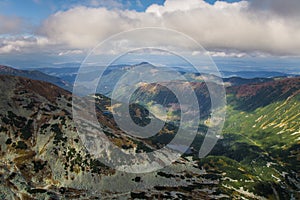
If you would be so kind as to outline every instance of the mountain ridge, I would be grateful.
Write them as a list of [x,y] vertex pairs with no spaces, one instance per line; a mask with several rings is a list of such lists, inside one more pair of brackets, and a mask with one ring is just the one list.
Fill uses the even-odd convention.
[[56,85],[60,87],[70,91],[71,89],[71,87],[69,83],[60,79],[60,78],[43,73],[37,70],[22,70],[7,66],[1,65],[0,66],[0,74],[4,75],[8,75],[17,76],[28,78],[35,80],[45,81]]

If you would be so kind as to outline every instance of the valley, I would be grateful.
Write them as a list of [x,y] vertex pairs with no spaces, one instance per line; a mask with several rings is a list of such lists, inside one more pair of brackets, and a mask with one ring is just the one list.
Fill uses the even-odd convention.
[[[300,125],[299,117],[300,109],[300,77],[286,78],[287,77],[248,80],[245,84],[244,79],[229,78],[225,81],[230,83],[226,88],[227,96],[227,114],[223,132],[216,145],[207,157],[199,160],[198,152],[209,124],[210,106],[209,94],[204,82],[198,81],[192,83],[202,111],[199,133],[186,153],[171,165],[152,173],[134,174],[121,172],[104,165],[93,155],[88,152],[77,132],[77,128],[72,119],[72,94],[68,91],[46,82],[10,75],[0,75],[1,88],[0,107],[0,157],[0,198],[5,199],[84,199],[139,198],[150,199],[154,198],[209,199],[299,199]],[[127,152],[151,152],[166,146],[176,133],[180,109],[176,97],[164,87],[149,84],[139,88],[136,92],[129,107],[131,117],[137,125],[146,125],[152,118],[164,119],[148,110],[149,105],[161,104],[169,108],[168,121],[157,135],[150,138],[142,139],[131,136],[119,129],[112,116],[115,105],[111,105],[111,99],[101,94],[88,98],[95,98],[97,117],[108,139],[117,146]],[[177,88],[181,87],[182,82],[178,82]],[[142,103],[150,98],[152,102]]]

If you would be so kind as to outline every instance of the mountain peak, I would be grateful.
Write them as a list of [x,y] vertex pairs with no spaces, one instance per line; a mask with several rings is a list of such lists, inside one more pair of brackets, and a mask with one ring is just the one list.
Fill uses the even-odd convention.
[[151,64],[148,62],[141,62],[140,65],[145,64]]
[[153,65],[150,63],[145,61],[143,62],[142,62],[138,64],[134,65],[136,66],[145,65]]

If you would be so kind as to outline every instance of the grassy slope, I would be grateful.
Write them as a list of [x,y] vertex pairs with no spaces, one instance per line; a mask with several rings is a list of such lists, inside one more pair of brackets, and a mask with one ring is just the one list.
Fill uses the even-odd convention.
[[[279,161],[283,162],[292,169],[296,170],[300,170],[299,159],[300,131],[300,95],[296,95],[282,101],[272,103],[267,106],[258,108],[255,110],[250,112],[240,111],[231,106],[228,107],[228,117],[225,125],[224,134],[238,134],[245,138],[245,141],[250,144],[256,145],[273,156]],[[299,152],[296,152],[297,148]]]
[[[300,198],[299,189],[300,153],[300,97],[299,93],[290,94],[287,98],[280,98],[289,93],[280,94],[278,89],[278,96],[274,95],[274,101],[263,106],[259,105],[264,103],[264,98],[255,98],[257,102],[253,102],[252,109],[248,109],[248,101],[252,98],[237,98],[236,93],[229,93],[228,99],[227,117],[223,132],[223,139],[219,140],[210,155],[204,159],[200,160],[199,165],[218,172],[222,175],[222,179],[221,183],[225,189],[235,190],[235,193],[243,194],[245,191],[271,199],[282,199],[294,197]],[[264,94],[264,91],[259,91],[258,95]],[[196,146],[202,145],[198,143]]]

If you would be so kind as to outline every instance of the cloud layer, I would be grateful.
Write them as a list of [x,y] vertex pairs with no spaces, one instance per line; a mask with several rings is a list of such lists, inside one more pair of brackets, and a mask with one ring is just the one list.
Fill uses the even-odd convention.
[[[65,11],[58,12],[50,16],[46,19],[38,30],[36,34],[38,38],[46,38],[47,42],[52,44],[51,48],[54,48],[53,44],[62,52],[78,52],[80,50],[89,49],[114,34],[136,28],[147,27],[163,27],[172,29],[179,31],[192,37],[204,47],[220,56],[225,55],[268,54],[277,55],[300,55],[300,17],[299,13],[300,5],[300,1],[296,0],[285,1],[283,0],[268,0],[262,1],[258,0],[230,3],[218,1],[213,5],[211,5],[202,0],[187,0],[183,2],[182,0],[166,0],[163,6],[153,4],[144,12],[139,12],[127,10],[100,8],[95,8],[79,6]],[[4,43],[3,40],[0,44],[0,52],[7,52],[16,50],[12,43]],[[146,35],[144,39],[150,41],[155,39],[158,42],[163,42],[165,36],[158,38],[152,38]],[[15,27],[3,24],[5,30],[12,32]],[[38,47],[45,44],[36,39],[35,43]]]

